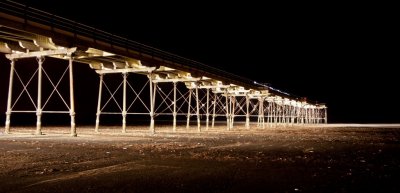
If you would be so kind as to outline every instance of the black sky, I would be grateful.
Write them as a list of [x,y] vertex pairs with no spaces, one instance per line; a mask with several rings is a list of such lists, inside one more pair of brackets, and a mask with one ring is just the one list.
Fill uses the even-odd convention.
[[[261,82],[267,82],[276,87],[299,96],[305,96],[310,100],[327,103],[330,122],[358,122],[363,123],[386,122],[400,122],[399,112],[400,104],[396,101],[400,96],[397,92],[398,61],[395,55],[393,13],[382,6],[361,4],[328,5],[304,4],[271,4],[246,2],[234,3],[213,3],[204,1],[172,4],[153,2],[141,3],[129,1],[98,1],[89,5],[82,5],[81,1],[67,1],[63,2],[51,0],[25,1],[30,5],[49,12],[167,51]],[[4,71],[6,65],[0,65],[2,76],[9,76]],[[1,107],[5,105],[5,97],[2,93]]]

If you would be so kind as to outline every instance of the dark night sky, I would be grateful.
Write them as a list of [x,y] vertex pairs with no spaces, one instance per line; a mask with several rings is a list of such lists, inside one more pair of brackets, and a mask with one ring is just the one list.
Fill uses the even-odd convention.
[[[39,1],[28,1],[32,6],[115,34],[219,68],[261,82],[267,82],[276,87],[299,96],[305,96],[312,100],[328,103],[329,122],[358,122],[363,123],[386,122],[400,122],[398,110],[400,105],[397,101],[400,97],[397,92],[398,72],[395,68],[399,63],[395,58],[393,35],[392,12],[383,10],[380,6],[359,4],[355,5],[299,5],[283,4],[279,5],[250,3],[232,3],[226,4],[204,3],[169,4],[150,2],[145,4],[128,1],[111,1],[89,5],[81,5],[80,1],[66,1],[43,0]],[[5,73],[5,65],[0,65],[1,75],[8,77],[8,72]],[[2,94],[1,107],[5,106],[5,95]],[[2,82],[1,92],[7,91]],[[97,85],[97,79],[93,84]]]

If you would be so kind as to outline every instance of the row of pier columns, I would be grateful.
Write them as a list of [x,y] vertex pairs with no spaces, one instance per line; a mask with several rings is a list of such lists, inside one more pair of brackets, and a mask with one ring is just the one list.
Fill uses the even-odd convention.
[[[7,104],[5,127],[5,133],[10,133],[11,117],[12,113],[36,113],[36,126],[35,135],[42,135],[42,117],[44,113],[64,113],[70,115],[70,122],[71,128],[70,132],[71,136],[77,136],[75,120],[74,86],[73,75],[73,52],[75,52],[76,48],[65,49],[54,51],[44,51],[28,53],[14,54],[7,54],[6,56],[10,61],[10,71]],[[62,54],[68,59],[68,64],[62,76],[57,79],[51,77],[46,71],[43,66],[46,56]],[[16,68],[16,61],[20,59],[25,59],[28,58],[35,58],[37,62],[37,68],[28,81],[24,81],[20,76]],[[53,95],[58,95],[66,106],[66,110],[53,109],[49,110],[45,109],[45,107],[51,99]],[[21,98],[23,94],[27,95],[31,101],[33,108],[27,109],[16,109],[14,108]],[[69,80],[69,96],[62,96],[59,91],[58,87],[61,81],[67,77]],[[34,78],[37,77],[37,90],[36,103],[28,88],[28,87]],[[44,80],[49,82],[52,86],[52,92],[47,98],[43,98],[43,82]],[[23,88],[14,100],[13,98],[14,86],[14,80],[15,76]],[[69,97],[69,105],[66,99],[64,99]]]
[[[150,119],[149,133],[155,134],[155,117],[159,115],[172,115],[172,131],[176,133],[178,116],[186,116],[186,128],[189,129],[191,117],[196,116],[197,131],[201,133],[201,119],[205,116],[205,129],[208,130],[210,126],[210,117],[211,119],[211,129],[215,126],[216,117],[222,116],[226,116],[226,130],[234,129],[235,117],[244,117],[246,129],[250,129],[252,117],[257,117],[257,127],[262,128],[269,127],[327,123],[327,110],[325,105],[314,105],[299,101],[291,100],[269,94],[255,94],[249,91],[235,90],[229,85],[218,85],[212,83],[206,84],[198,79],[194,81],[193,78],[185,79],[159,80],[153,75],[158,72],[150,69],[147,73],[148,81],[139,92],[134,90],[128,80],[129,71],[122,72],[122,84],[113,92],[106,87],[111,96],[104,105],[103,96],[104,92],[103,85],[107,86],[104,77],[107,73],[99,73],[99,82],[98,99],[96,115],[95,132],[99,132],[100,122],[100,116],[106,114],[121,114],[122,118],[122,132],[126,133],[127,117],[128,114],[140,114],[149,115]],[[42,119],[42,113],[62,113],[66,111],[43,111],[42,100],[42,87],[44,54],[37,57],[38,70],[31,76],[37,76],[38,81],[37,90],[37,99],[35,105],[37,118],[36,127],[36,134],[41,135]],[[5,129],[5,133],[10,133],[10,118],[12,113],[23,112],[34,112],[32,111],[19,111],[13,109],[13,105],[17,102],[19,98],[13,101],[12,97],[15,71],[15,62],[18,57],[9,57],[11,66],[10,73]],[[74,96],[73,73],[73,61],[72,52],[65,52],[68,58],[69,82],[69,105],[67,105],[68,110],[71,120],[71,135],[76,136]],[[129,109],[133,105],[127,101],[133,98],[127,94],[128,89],[131,89],[136,95],[135,101],[138,98],[146,108],[147,112],[136,113]],[[118,106],[122,106],[118,112],[105,112],[104,107],[111,101],[115,101]],[[162,96],[162,102],[166,103],[168,112],[158,112],[156,100],[157,96]],[[161,95],[162,89],[161,82],[172,83],[173,87],[169,92],[172,96],[165,94]],[[122,104],[113,96],[122,86]],[[149,87],[148,100],[140,95],[148,83]],[[178,89],[177,85],[181,82],[185,82],[187,88],[186,92]],[[57,85],[46,75],[49,79],[53,86],[54,91],[58,92]],[[23,83],[24,88],[22,92],[29,92],[26,88],[29,83]],[[182,106],[185,103],[187,107],[186,114]]]

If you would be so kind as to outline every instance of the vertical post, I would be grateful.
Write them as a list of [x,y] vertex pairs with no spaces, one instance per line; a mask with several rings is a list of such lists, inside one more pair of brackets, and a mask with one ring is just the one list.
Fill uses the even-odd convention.
[[191,102],[192,88],[190,88],[189,91],[188,105],[187,120],[186,129],[189,129],[189,125],[191,112]]
[[99,127],[101,111],[101,104],[102,92],[103,78],[103,74],[100,74],[99,88],[98,97],[97,111],[96,116],[96,121],[95,132],[98,133],[99,131]]
[[274,102],[274,122],[275,128],[278,124],[278,118],[279,114],[278,110],[279,106],[278,105],[276,101],[275,103],[276,99]]
[[283,126],[286,126],[287,121],[286,120],[286,105],[284,104],[284,100],[282,103],[282,108],[281,106],[282,110],[282,120]]
[[319,109],[319,114],[320,122],[318,123],[324,123],[324,117],[323,113],[325,113],[321,110],[323,109]]
[[305,109],[305,123],[308,124],[309,124],[309,111],[308,107],[306,108]]
[[[154,110],[155,96],[156,86],[157,85],[153,85],[152,76],[151,72],[148,77],[149,77],[150,97],[150,119],[151,117],[150,124],[150,133],[153,134],[155,133],[154,122]],[[154,86],[154,90],[153,91],[153,86]]]
[[216,113],[215,115],[216,110],[217,100],[217,93],[214,93],[213,105],[213,109],[212,124],[212,128],[214,128]]
[[326,125],[327,123],[327,108],[326,107],[324,108],[325,114],[324,121]]
[[266,100],[267,104],[267,107],[264,111],[264,113],[265,113],[266,110],[267,114],[265,116],[265,114],[264,115],[267,119],[266,123],[267,121],[267,125],[269,125],[269,105],[270,107],[269,102],[270,101]]
[[269,112],[268,113],[268,119],[269,127],[270,127],[274,126],[272,125],[273,121],[272,119],[273,111],[273,102],[271,101],[267,102],[269,103],[268,108]]
[[42,134],[41,130],[41,126],[42,108],[41,104],[42,92],[42,66],[44,59],[43,57],[37,57],[38,67],[38,85],[37,102],[37,106],[36,113],[37,117],[36,130],[35,134],[37,135],[41,135]]
[[68,54],[69,60],[69,72],[70,90],[70,107],[71,125],[71,136],[75,137],[77,136],[75,120],[75,111],[74,96],[74,92],[73,75],[73,59],[71,55],[72,54]]
[[264,102],[265,98],[263,97],[261,97],[261,106],[260,104],[261,112],[261,120],[262,128],[264,129],[265,128],[264,113]]
[[126,107],[126,90],[127,78],[127,74],[125,71],[123,74],[123,102],[122,119],[122,133],[126,133],[126,118],[127,114]]
[[313,107],[312,110],[312,124],[313,124],[317,123],[315,122],[316,120],[316,112],[315,114],[316,108]]
[[232,102],[232,96],[229,96],[229,131],[231,129],[232,119],[232,104],[233,100]]
[[303,124],[304,119],[303,116],[303,108],[301,104],[298,109],[299,110],[300,124]]
[[207,93],[206,100],[206,129],[208,132],[209,126],[209,88],[207,88],[207,92],[206,95]]
[[12,108],[11,110],[12,99],[13,81],[14,72],[15,64],[15,60],[11,58],[10,69],[9,87],[8,92],[7,107],[6,116],[5,129],[5,133],[8,134],[10,133],[10,120],[11,114]]
[[288,126],[290,122],[290,110],[289,105],[286,104],[285,107],[285,125]]
[[231,129],[230,128],[229,113],[229,99],[227,89],[225,91],[226,105],[226,112],[227,126],[227,130]]
[[245,125],[246,129],[250,129],[250,118],[249,109],[249,105],[250,101],[249,96],[250,95],[246,94],[246,121]]
[[231,116],[230,125],[230,129],[234,129],[233,128],[235,113],[236,98],[235,96],[231,96],[231,105],[230,118]]
[[177,82],[173,82],[173,132],[176,132],[176,119],[177,115],[176,108],[176,90]]
[[259,107],[258,112],[258,116],[257,127],[260,127],[261,123],[261,108],[262,110],[261,103],[261,99],[259,96],[258,101],[258,109]]
[[291,102],[289,107],[290,111],[290,126],[293,126],[294,120],[294,107],[292,103]]
[[201,132],[200,115],[199,102],[199,98],[198,94],[199,96],[198,89],[198,83],[196,83],[195,91],[196,93],[196,110],[197,122],[197,126],[198,132]]
[[302,120],[301,111],[301,107],[299,104],[296,108],[297,121],[297,125],[301,124]]
[[282,115],[281,116],[282,110],[282,106],[279,104],[277,104],[277,110],[278,108],[277,113],[277,121],[278,125],[281,125],[282,119],[281,121]]
[[297,124],[298,120],[297,109],[297,105],[296,107],[297,104],[294,105],[296,106],[293,106],[293,124]]

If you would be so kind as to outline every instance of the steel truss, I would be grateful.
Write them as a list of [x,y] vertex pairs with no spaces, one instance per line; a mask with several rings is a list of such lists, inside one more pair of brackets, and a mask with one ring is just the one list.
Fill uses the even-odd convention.
[[[201,133],[201,119],[205,117],[205,128],[209,130],[211,118],[211,128],[215,128],[215,118],[226,116],[227,130],[233,129],[236,117],[245,117],[245,128],[249,130],[252,117],[257,117],[257,127],[264,128],[266,124],[270,127],[326,123],[326,107],[319,107],[300,102],[258,93],[254,94],[248,91],[239,93],[232,91],[232,86],[227,85],[211,86],[204,85],[199,79],[192,78],[168,80],[159,78],[156,74],[155,68],[149,68],[139,71],[126,70],[112,71],[99,70],[99,87],[95,131],[99,133],[100,115],[120,114],[122,118],[122,132],[126,133],[126,123],[127,115],[150,115],[150,132],[155,133],[154,119],[158,116],[172,116],[173,122],[172,132],[176,132],[177,116],[186,116],[186,128],[189,129],[191,116],[196,116],[197,124],[197,131]],[[45,52],[34,52],[22,55],[12,54],[6,55],[11,62],[10,79],[6,118],[6,133],[10,133],[10,121],[11,113],[37,113],[37,125],[36,134],[41,135],[41,117],[43,113],[69,113],[71,117],[71,135],[76,136],[73,88],[72,54],[76,49],[70,49],[63,52],[55,53],[64,55],[69,58],[69,64],[62,75],[58,80],[53,80],[43,67],[44,57],[56,54]],[[25,83],[14,68],[16,59],[37,57],[38,68]],[[70,100],[68,104],[57,88],[69,70],[70,88]],[[67,110],[44,110],[53,95],[60,97]],[[35,110],[16,110],[14,107],[23,94],[27,94]],[[129,74],[140,74],[148,77],[148,81],[138,89],[133,86],[134,82],[128,80]],[[42,85],[43,73],[52,86],[52,91],[42,105]],[[110,74],[121,74],[121,81],[116,88],[111,88],[104,78]],[[38,94],[36,103],[27,89],[36,75],[38,79]],[[14,73],[23,88],[16,99],[12,101]],[[177,85],[185,82],[186,90],[178,89]],[[122,91],[122,101],[115,96]],[[172,84],[172,89],[165,88],[165,84]],[[113,104],[116,108],[112,110],[106,109]],[[147,90],[149,88],[149,95],[144,94]],[[144,97],[150,96],[148,102]],[[115,82],[115,77],[114,79],[109,79]]]
[[[171,116],[173,124],[172,131],[176,133],[177,127],[176,123],[178,116],[186,117],[186,129],[190,128],[191,117],[196,116],[197,131],[201,133],[201,119],[205,120],[205,126],[207,131],[210,126],[210,118],[211,120],[211,128],[214,128],[216,117],[226,117],[227,126],[227,130],[233,129],[236,117],[246,117],[245,128],[250,129],[251,117],[257,117],[257,127],[264,128],[266,125],[270,127],[282,127],[307,124],[318,124],[325,120],[324,113],[325,108],[321,108],[304,103],[278,97],[271,96],[267,93],[253,93],[243,90],[239,93],[235,92],[234,87],[228,85],[208,86],[196,78],[166,79],[160,79],[156,71],[152,69],[145,73],[139,73],[147,76],[148,80],[139,90],[135,90],[127,78],[128,74],[135,72],[121,72],[122,76],[121,81],[115,90],[111,90],[107,85],[104,79],[105,71],[98,71],[100,75],[100,81],[95,132],[99,132],[100,114],[121,114],[122,118],[122,132],[126,133],[126,115],[133,114],[150,115],[150,132],[155,134],[154,122],[154,118],[160,116]],[[110,112],[104,111],[105,107],[110,103],[114,103],[118,106],[118,111]],[[102,104],[103,86],[105,87],[109,97],[104,104]],[[139,108],[131,108],[135,105],[140,105],[147,110],[142,112],[134,111]],[[117,92],[123,92],[122,102],[117,100],[115,96]],[[185,83],[186,90],[178,89],[177,85]],[[150,92],[149,95],[142,95],[148,88]],[[146,101],[143,97],[150,96],[150,100]],[[132,95],[127,97],[127,89]],[[132,101],[127,101],[128,97]]]
[[[35,135],[42,135],[42,117],[43,113],[65,113],[70,115],[71,121],[71,136],[77,136],[75,122],[74,92],[73,79],[73,54],[76,50],[76,48],[71,48],[69,49],[62,49],[42,51],[37,51],[25,53],[17,53],[7,54],[6,56],[10,61],[11,66],[10,69],[10,74],[8,95],[5,128],[5,133],[10,133],[11,117],[11,113],[36,113],[37,118]],[[43,66],[45,58],[50,56],[51,57],[55,56],[67,58],[69,62],[62,75],[57,79],[52,79],[49,74]],[[36,58],[38,64],[37,68],[32,74],[28,81],[23,81],[23,78],[19,74],[15,67],[17,59],[18,60],[27,58]],[[69,104],[59,90],[59,85],[66,77],[67,72],[69,72]],[[65,110],[52,109],[46,109],[47,105],[53,96],[57,96],[62,100]],[[27,95],[34,109],[15,109],[16,105],[20,100],[24,93]],[[52,86],[50,94],[45,99],[42,95],[43,75],[46,77],[44,81],[48,81]],[[28,88],[31,84],[34,77],[37,77],[37,92],[36,103]],[[13,100],[13,88],[15,83],[14,80],[14,75],[16,76],[18,81],[23,88],[17,96],[15,100]]]
[[[173,124],[172,131],[177,132],[177,116],[186,117],[186,129],[190,128],[191,117],[196,117],[197,132],[202,132],[202,122],[205,118],[205,129],[214,128],[217,117],[226,117],[226,130],[233,130],[236,118],[245,117],[245,129],[251,129],[251,121],[257,117],[257,128],[274,127],[283,127],[308,124],[318,124],[327,122],[327,115],[326,106],[313,105],[308,103],[289,99],[274,95],[265,90],[246,90],[242,87],[231,84],[224,84],[220,81],[212,80],[206,77],[193,77],[188,73],[164,67],[151,67],[141,65],[140,61],[118,57],[111,54],[89,48],[84,56],[77,57],[77,61],[87,63],[99,73],[99,84],[95,131],[99,133],[100,123],[100,116],[105,115],[122,115],[122,132],[126,133],[127,115],[148,115],[150,119],[150,133],[155,134],[155,118],[159,116],[171,116]],[[11,61],[10,79],[6,117],[5,133],[10,133],[10,121],[11,113],[37,113],[37,123],[36,134],[41,134],[41,118],[43,113],[68,113],[71,117],[71,135],[76,137],[72,64],[74,59],[73,54],[77,48],[39,51],[17,54],[7,54],[7,58]],[[53,80],[43,66],[44,58],[49,56],[69,60],[68,66],[59,79]],[[23,81],[15,68],[15,60],[24,58],[37,58],[38,68],[32,74],[28,81]],[[70,98],[69,104],[59,90],[60,83],[66,76],[69,71]],[[66,110],[49,110],[45,109],[52,96],[57,96],[61,99]],[[27,94],[28,98],[35,110],[13,109],[23,94]],[[43,100],[42,95],[42,84],[43,74],[52,86],[52,90],[47,99]],[[14,74],[22,86],[22,92],[12,101]],[[38,78],[37,94],[36,103],[28,89],[34,77]],[[146,76],[148,80],[142,85],[138,85],[135,81],[135,76]],[[110,80],[114,83],[119,79],[118,85],[110,86]],[[96,57],[91,58],[85,55],[94,53]],[[185,85],[185,89],[179,89],[178,85]]]

